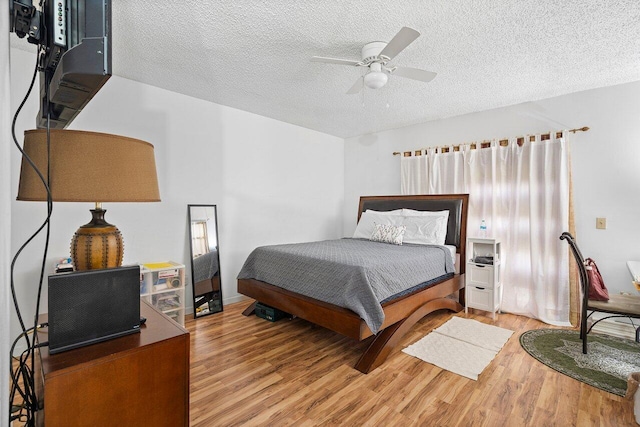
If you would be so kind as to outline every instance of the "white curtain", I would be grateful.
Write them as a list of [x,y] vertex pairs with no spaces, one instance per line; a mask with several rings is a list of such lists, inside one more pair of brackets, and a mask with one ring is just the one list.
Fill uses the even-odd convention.
[[538,135],[531,142],[527,136],[521,147],[514,138],[504,147],[494,140],[490,147],[474,149],[462,145],[459,151],[440,153],[428,148],[426,156],[403,157],[401,161],[402,194],[429,194],[468,193],[470,197],[467,237],[477,237],[481,221],[486,220],[489,236],[499,239],[502,245],[503,311],[529,316],[554,325],[569,325],[569,281],[567,248],[559,238],[561,233],[568,230],[569,216],[569,172],[567,143],[564,138],[542,141]]
[[208,239],[207,232],[206,221],[195,221],[191,223],[192,243],[193,257],[197,257],[205,254],[209,252]]
[[6,2],[0,8],[0,162],[0,425],[5,425],[9,416],[9,382],[10,312],[9,271],[10,267],[11,207],[10,186],[11,178],[10,157],[12,144],[10,136],[10,124],[11,120],[10,99],[9,12]]

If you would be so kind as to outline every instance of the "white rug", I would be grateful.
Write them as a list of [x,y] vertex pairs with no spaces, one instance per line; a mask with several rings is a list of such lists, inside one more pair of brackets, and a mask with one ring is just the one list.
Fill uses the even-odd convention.
[[415,343],[405,348],[403,352],[444,369],[477,381],[478,376],[497,354],[513,333],[513,331],[479,322],[475,320],[456,317],[452,317],[449,321]]

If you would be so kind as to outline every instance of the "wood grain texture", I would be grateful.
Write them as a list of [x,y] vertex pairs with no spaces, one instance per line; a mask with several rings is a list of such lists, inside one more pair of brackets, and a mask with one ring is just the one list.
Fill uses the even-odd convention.
[[444,310],[431,313],[421,320],[403,337],[397,350],[391,353],[384,364],[366,376],[352,368],[372,339],[360,341],[345,337],[301,319],[283,320],[272,323],[256,317],[242,316],[248,302],[228,305],[223,313],[186,323],[191,335],[191,426],[285,426],[346,425],[379,426],[384,425],[415,426],[635,426],[631,403],[618,396],[599,390],[556,372],[535,360],[521,348],[518,339],[521,332],[549,326],[533,319],[501,313],[495,321],[482,315],[470,313],[467,317],[516,331],[505,346],[476,381],[459,376],[402,353],[399,349],[410,345],[453,316],[466,317],[463,313],[454,314]]
[[44,418],[44,425],[51,427],[94,426],[163,425],[180,426],[187,425],[189,413],[189,358],[190,340],[187,331],[142,300],[140,313],[148,319],[139,334],[129,335],[49,356],[46,346],[41,349],[41,368],[44,378],[44,410],[40,413],[39,422]]
[[[276,308],[351,338],[361,340],[371,337],[373,334],[364,321],[353,311],[275,286],[268,283],[252,279],[238,279],[238,291],[243,294],[272,307]],[[442,298],[458,293],[463,294],[464,284],[464,275],[455,275],[454,277],[386,303],[382,305],[386,317],[380,328],[381,330],[407,318],[417,310],[430,301]],[[253,304],[246,308],[247,315],[253,314]],[[459,296],[462,305],[463,298]]]
[[405,334],[420,320],[427,315],[435,311],[443,309],[447,309],[454,312],[458,312],[462,310],[462,306],[453,299],[447,298],[438,298],[429,301],[414,311],[408,317],[389,326],[376,335],[370,345],[358,361],[355,366],[357,370],[363,373],[368,373],[380,366],[401,341]]
[[[434,310],[446,308],[453,311],[460,311],[464,306],[447,296],[453,297],[455,293],[463,294],[464,275],[457,275],[451,278],[384,304],[385,319],[379,332],[365,350],[355,366],[362,373],[368,373],[382,364],[388,355],[415,323],[423,317]],[[254,279],[238,279],[238,291],[261,302],[308,321],[354,339],[363,340],[372,336],[372,332],[358,315],[350,310],[283,289]],[[255,313],[255,301],[243,311],[243,315],[248,316]]]

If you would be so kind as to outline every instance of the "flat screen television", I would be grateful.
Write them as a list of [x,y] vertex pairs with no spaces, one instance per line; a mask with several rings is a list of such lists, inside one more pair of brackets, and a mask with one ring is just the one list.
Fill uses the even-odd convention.
[[40,110],[36,118],[36,127],[43,128],[47,126],[47,113],[50,113],[50,127],[61,129],[67,127],[112,75],[112,52],[111,0],[44,0],[41,10],[33,5],[31,0],[10,0],[12,25],[10,29],[20,37],[27,36],[29,42],[38,45],[40,89]]

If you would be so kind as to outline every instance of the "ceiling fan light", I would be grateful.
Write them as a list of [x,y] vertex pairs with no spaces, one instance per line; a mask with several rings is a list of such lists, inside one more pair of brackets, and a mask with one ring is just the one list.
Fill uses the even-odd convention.
[[378,89],[382,87],[386,84],[388,80],[388,76],[386,73],[379,71],[372,71],[364,76],[364,83],[368,88],[373,89]]

